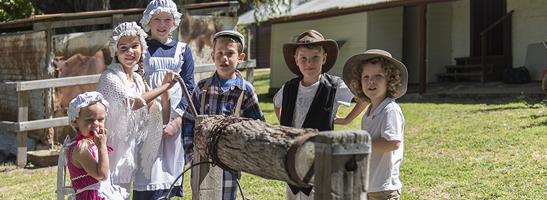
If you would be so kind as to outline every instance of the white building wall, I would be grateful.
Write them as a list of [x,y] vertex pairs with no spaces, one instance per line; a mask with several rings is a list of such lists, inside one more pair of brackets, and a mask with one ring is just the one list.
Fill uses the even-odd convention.
[[[394,8],[378,10],[368,12],[367,40],[367,44],[366,49],[383,49],[391,53],[393,57],[399,60],[402,60],[402,54],[403,50],[402,46],[403,42],[403,13],[404,9],[401,7],[397,7],[399,8]],[[360,51],[355,53],[361,53]]]
[[323,19],[303,21],[287,23],[278,23],[272,24],[271,54],[270,91],[278,89],[287,81],[297,76],[288,70],[283,57],[282,48],[284,43],[292,42],[298,35],[307,30],[314,29],[318,31],[327,39],[333,39],[337,41],[346,41],[339,49],[339,55],[336,64],[328,73],[333,75],[342,76],[342,71],[343,65],[348,58],[352,55],[360,52],[364,52],[366,48],[366,29],[367,13],[358,13],[328,18]]
[[470,54],[470,0],[463,0],[461,1],[456,1],[452,2],[452,60],[452,64],[456,64],[454,58],[464,57],[468,57]]
[[[507,0],[507,11],[515,10],[512,17],[512,33],[513,41],[512,39],[513,55],[513,67],[525,66],[527,54],[529,58],[539,57],[545,59],[545,52],[540,52],[538,48],[533,48],[539,45],[547,34],[547,2],[543,0]],[[536,81],[541,80],[541,76],[542,70],[547,70],[547,63],[542,64],[537,62],[534,66],[527,66],[531,75],[531,80]],[[530,49],[537,49],[538,51],[528,51],[530,45]]]
[[446,73],[444,66],[451,65],[453,59],[452,56],[452,2],[446,2],[444,3],[439,3],[429,4],[427,9],[426,30],[426,63],[427,69],[426,82],[429,83],[438,81],[435,73]]

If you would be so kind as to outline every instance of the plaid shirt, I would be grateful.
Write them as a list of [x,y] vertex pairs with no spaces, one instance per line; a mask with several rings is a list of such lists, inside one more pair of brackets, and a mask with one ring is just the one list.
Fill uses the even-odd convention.
[[[242,89],[245,90],[241,105],[240,114],[239,116],[248,118],[264,120],[263,114],[259,107],[258,97],[257,96],[254,88],[251,83],[244,80],[240,72],[236,70],[237,77],[230,89],[228,91],[224,92],[220,86],[220,80],[217,73],[214,74],[207,90],[206,98],[204,105],[204,114],[211,115],[234,116],[237,102]],[[181,128],[183,132],[183,143],[187,160],[189,162],[193,161],[194,117],[187,108],[182,117],[182,124]],[[236,197],[237,184],[228,171],[223,171],[223,199],[235,199]],[[193,92],[192,99],[197,112],[201,112],[201,99],[204,86],[208,78],[205,78],[199,82]],[[234,174],[239,180],[241,176],[241,172],[234,172]]]
[[[250,82],[244,80],[240,72],[236,69],[237,76],[235,82],[228,91],[224,92],[220,86],[220,80],[217,73],[215,72],[208,87],[206,96],[204,114],[210,115],[234,116],[237,102],[242,89],[245,90],[242,102],[239,116],[248,118],[264,120],[263,114],[259,106],[258,98],[254,88]],[[182,124],[181,128],[183,132],[183,140],[186,158],[189,161],[193,160],[194,117],[187,108],[182,117]],[[201,99],[204,85],[208,78],[207,78],[198,82],[198,83],[192,94],[192,101],[198,113],[201,111]]]

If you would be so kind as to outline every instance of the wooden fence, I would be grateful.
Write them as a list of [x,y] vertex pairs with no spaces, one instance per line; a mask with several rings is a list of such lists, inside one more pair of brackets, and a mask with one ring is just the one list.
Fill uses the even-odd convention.
[[[93,84],[98,82],[100,74],[93,75],[70,77],[28,81],[12,82],[0,83],[0,92],[5,91],[13,91],[17,92],[18,111],[17,116],[17,122],[7,121],[0,121],[0,131],[17,132],[17,166],[22,168],[26,165],[27,159],[27,131],[38,130],[52,127],[69,126],[68,117],[60,117],[36,120],[29,121],[28,113],[29,101],[29,91],[43,89],[52,89],[58,87],[73,86],[78,85]],[[251,83],[254,78],[253,70],[256,66],[256,60],[248,60],[239,64],[237,68],[242,71],[246,71],[247,78]],[[211,72],[217,69],[213,65],[205,65],[195,66],[196,73]]]

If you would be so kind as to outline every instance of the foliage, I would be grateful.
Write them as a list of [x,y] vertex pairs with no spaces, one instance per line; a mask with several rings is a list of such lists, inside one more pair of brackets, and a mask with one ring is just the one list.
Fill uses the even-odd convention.
[[[290,13],[291,7],[293,0],[253,0],[253,4],[255,5],[255,9],[254,16],[256,22],[258,25],[262,21],[268,20],[268,19],[276,16],[277,15],[286,14]],[[284,7],[287,7],[287,9],[283,10]]]
[[0,21],[3,22],[9,21],[17,19],[21,19],[30,17],[33,14],[39,14],[40,12],[39,10],[35,9],[30,1],[31,0],[0,0]]

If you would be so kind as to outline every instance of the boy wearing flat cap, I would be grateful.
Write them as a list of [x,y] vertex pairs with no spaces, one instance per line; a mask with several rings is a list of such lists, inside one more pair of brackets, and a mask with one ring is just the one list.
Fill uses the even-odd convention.
[[[337,110],[340,105],[350,106],[351,101],[354,96],[340,77],[326,74],[335,65],[338,55],[338,45],[333,39],[326,39],[318,32],[314,30],[308,30],[299,35],[295,43],[285,43],[283,46],[283,53],[285,61],[290,71],[299,77],[286,82],[274,97],[274,109],[277,117],[281,125],[299,128],[314,128],[322,131],[333,130],[335,123],[344,125],[348,124],[363,111],[367,104],[364,102],[358,102],[354,109],[350,112],[346,118],[341,118],[336,115]],[[311,187],[305,188],[288,184],[287,191],[287,200],[296,200],[313,199],[314,193]]]
[[[211,54],[212,60],[215,64],[216,70],[212,76],[199,81],[192,95],[192,101],[197,111],[202,115],[216,115],[225,117],[234,116],[264,120],[263,114],[259,106],[258,98],[255,90],[252,84],[244,79],[240,71],[236,69],[237,64],[241,63],[245,56],[243,49],[245,40],[243,35],[237,31],[229,30],[225,30],[216,33],[213,37],[213,51]],[[185,111],[182,117],[182,130],[184,134],[184,148],[187,159],[190,163],[193,162],[194,132],[194,125],[195,119],[191,112]],[[223,177],[222,200],[235,200],[237,196],[237,182],[229,171],[223,171]],[[241,179],[241,172],[232,171],[236,179]]]

